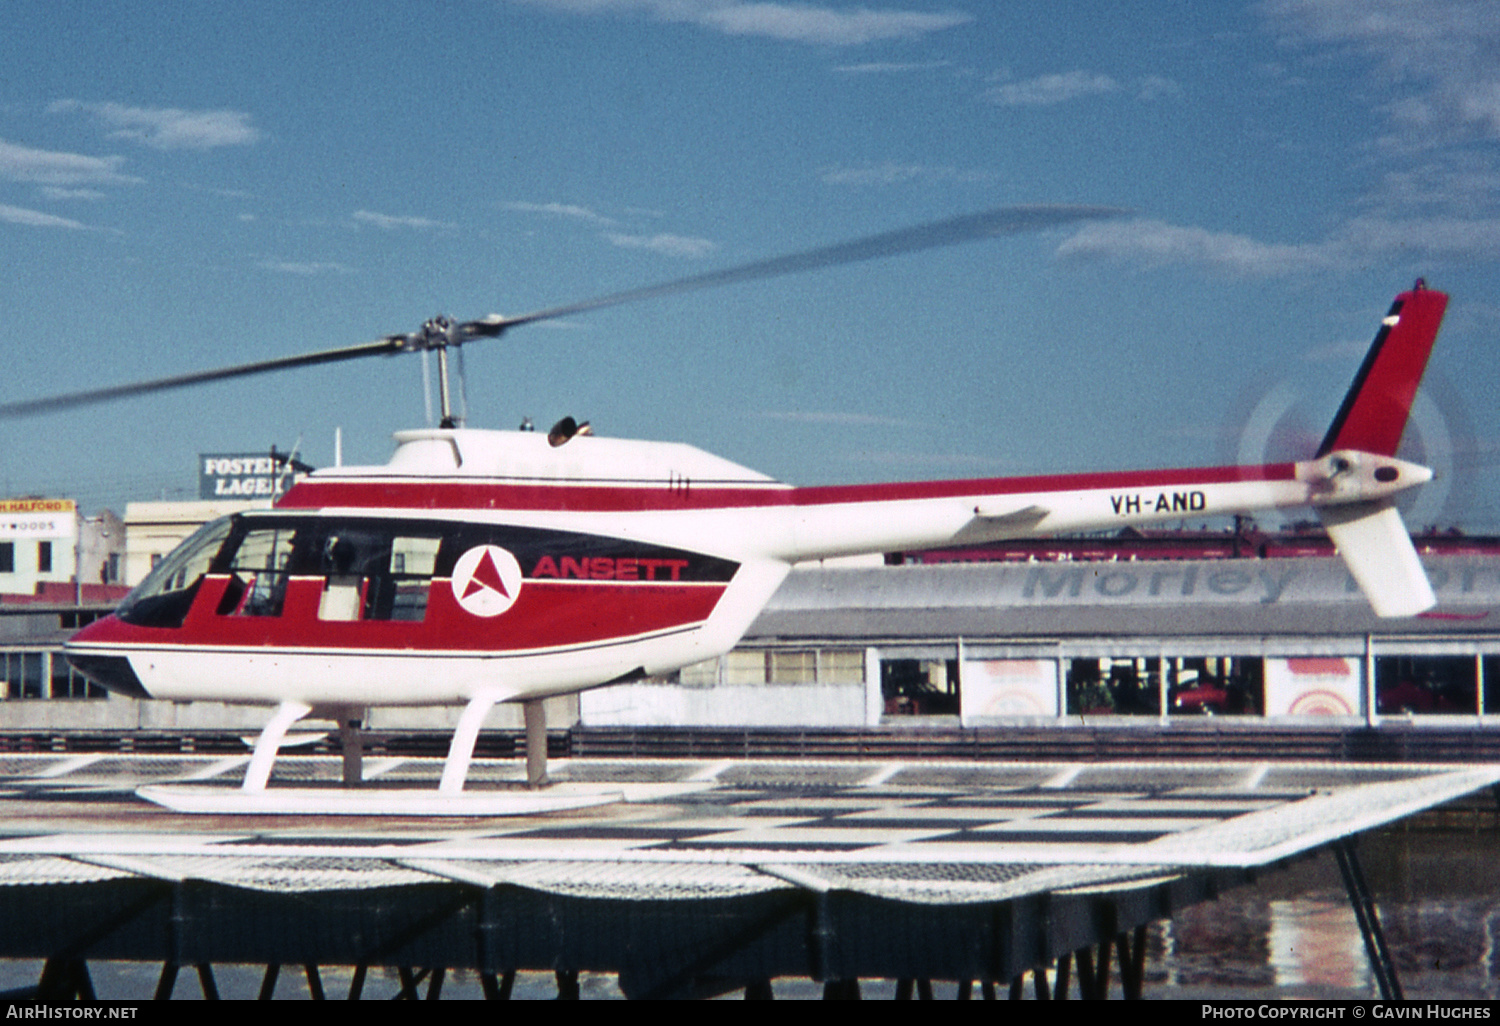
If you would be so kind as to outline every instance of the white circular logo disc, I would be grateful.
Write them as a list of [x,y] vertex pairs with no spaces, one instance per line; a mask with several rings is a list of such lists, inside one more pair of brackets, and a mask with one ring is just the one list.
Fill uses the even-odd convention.
[[473,615],[487,618],[505,613],[514,603],[522,587],[522,571],[515,557],[505,549],[492,545],[483,545],[469,549],[457,560],[451,581],[451,585],[455,599],[463,609]]

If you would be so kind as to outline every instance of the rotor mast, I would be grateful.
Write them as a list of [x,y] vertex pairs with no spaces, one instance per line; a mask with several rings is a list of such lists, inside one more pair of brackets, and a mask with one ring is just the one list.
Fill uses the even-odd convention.
[[[508,324],[504,319],[494,315],[484,320],[459,323],[453,321],[445,315],[438,315],[425,322],[420,330],[411,334],[389,337],[388,341],[401,351],[436,351],[440,416],[439,427],[449,429],[463,426],[463,417],[454,413],[449,378],[448,350],[451,346],[456,352],[464,341],[477,338],[498,336]],[[463,364],[460,358],[458,371],[462,380]]]

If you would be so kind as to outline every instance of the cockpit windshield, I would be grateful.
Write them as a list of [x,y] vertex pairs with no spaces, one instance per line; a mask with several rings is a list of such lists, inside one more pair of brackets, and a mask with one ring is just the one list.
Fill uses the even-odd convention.
[[160,562],[122,601],[114,614],[124,621],[139,626],[180,627],[201,582],[232,529],[234,518],[227,517],[207,523]]

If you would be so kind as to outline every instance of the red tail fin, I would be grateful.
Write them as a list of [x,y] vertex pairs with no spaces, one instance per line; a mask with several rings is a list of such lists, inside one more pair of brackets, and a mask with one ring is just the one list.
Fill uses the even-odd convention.
[[1352,449],[1379,455],[1395,456],[1419,384],[1423,374],[1448,301],[1447,294],[1428,289],[1420,279],[1412,290],[1401,294],[1394,301],[1342,405],[1318,451],[1318,458],[1338,449]]

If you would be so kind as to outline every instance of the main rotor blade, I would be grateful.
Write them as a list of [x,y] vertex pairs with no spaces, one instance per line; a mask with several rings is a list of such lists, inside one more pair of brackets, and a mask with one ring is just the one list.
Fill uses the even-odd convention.
[[1114,217],[1126,212],[1118,208],[1068,205],[1026,205],[1003,207],[872,235],[851,241],[759,261],[520,315],[470,322],[463,327],[475,335],[497,334],[511,327],[669,295],[882,258],[988,238],[1056,227],[1079,221]]
[[959,244],[985,238],[1047,229],[1079,221],[1112,217],[1123,213],[1120,209],[1094,206],[1033,205],[1004,207],[882,233],[850,241],[750,263],[512,317],[495,316],[454,325],[442,319],[440,336],[434,337],[421,332],[389,337],[368,343],[38,399],[0,404],[0,420],[42,414],[228,379],[366,357],[418,351],[442,345],[458,345],[474,339],[498,336],[512,327],[665,296]]
[[386,355],[401,351],[400,339],[385,339],[375,342],[222,368],[38,399],[0,404],[0,419],[10,419],[51,412],[222,380],[326,363],[331,363],[375,355]]

